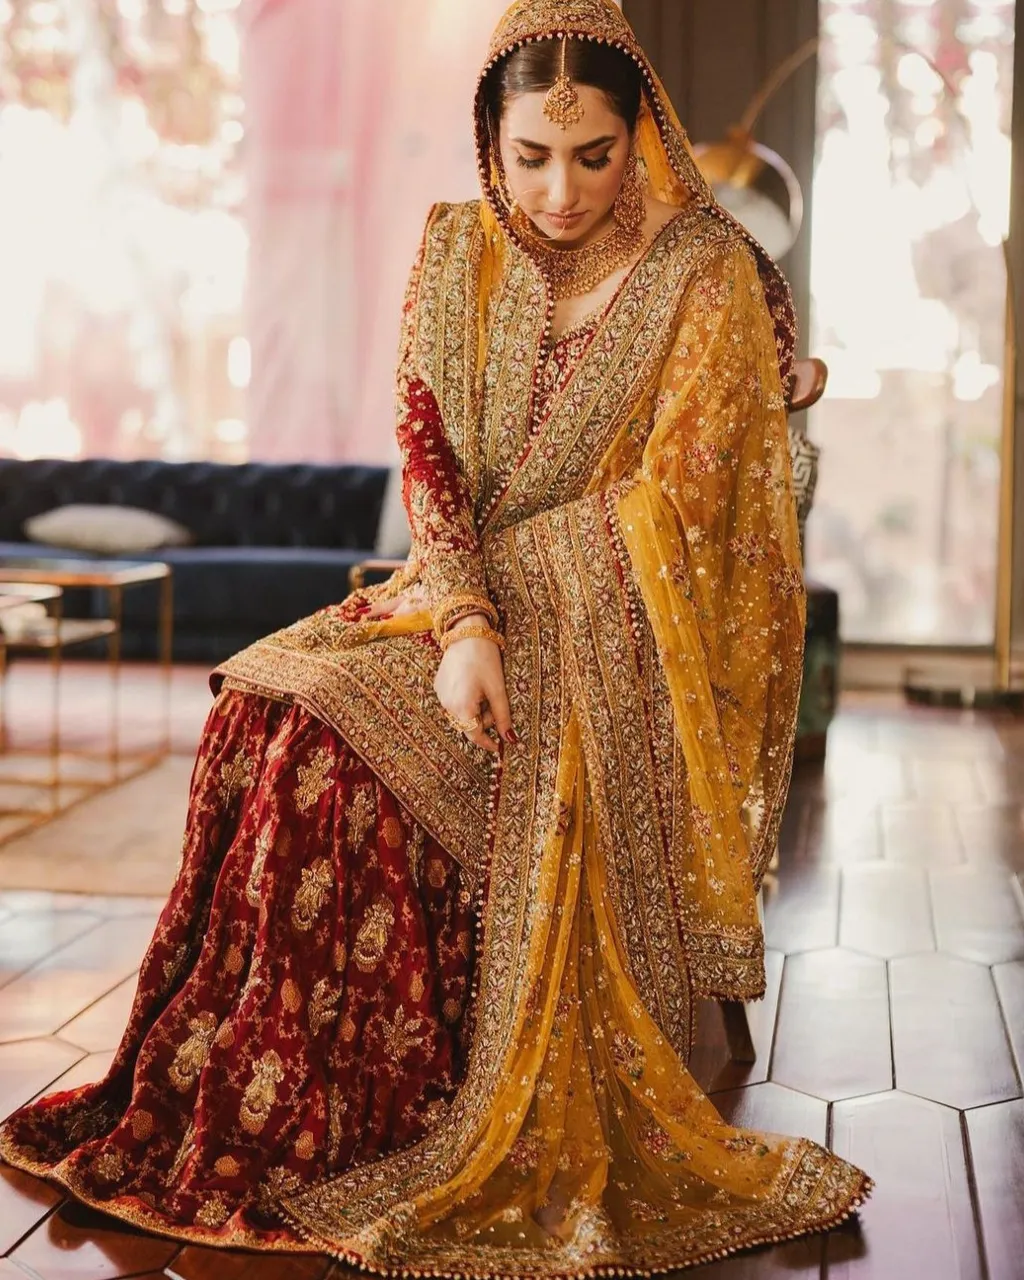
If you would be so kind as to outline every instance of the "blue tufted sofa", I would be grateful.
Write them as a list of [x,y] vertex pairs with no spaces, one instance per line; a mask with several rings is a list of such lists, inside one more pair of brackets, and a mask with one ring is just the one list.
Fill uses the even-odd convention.
[[[174,567],[175,660],[215,663],[266,634],[347,595],[349,569],[373,553],[388,471],[385,467],[350,465],[168,463],[160,461],[60,460],[0,460],[0,579],[4,557],[35,555],[54,557],[80,556],[24,541],[23,524],[31,517],[67,504],[117,504],[138,507],[170,517],[191,531],[195,545],[133,555],[124,559],[164,561]],[[127,657],[155,657],[157,592],[142,586],[125,593],[124,650]],[[81,616],[99,613],[105,606],[101,592],[69,593],[68,613]]]

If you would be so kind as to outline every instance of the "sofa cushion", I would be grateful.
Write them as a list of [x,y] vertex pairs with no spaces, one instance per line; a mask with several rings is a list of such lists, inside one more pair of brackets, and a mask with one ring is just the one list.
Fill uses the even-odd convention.
[[31,541],[59,550],[74,549],[105,556],[127,556],[170,546],[184,546],[192,541],[190,532],[177,522],[164,516],[137,508],[114,505],[69,504],[31,518],[25,522],[24,532]]

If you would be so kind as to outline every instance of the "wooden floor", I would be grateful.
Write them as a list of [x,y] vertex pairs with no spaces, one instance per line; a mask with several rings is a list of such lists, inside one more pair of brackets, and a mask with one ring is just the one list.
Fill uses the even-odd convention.
[[[780,868],[766,895],[770,995],[750,1012],[759,1058],[750,1069],[729,1063],[717,1008],[705,1010],[694,1070],[724,1112],[741,1124],[812,1136],[861,1164],[877,1181],[876,1193],[857,1223],[835,1233],[716,1264],[696,1273],[714,1280],[820,1277],[851,1280],[1022,1280],[1024,1266],[1024,724],[909,710],[896,703],[861,700],[847,707],[832,729],[826,766],[802,766],[796,777],[783,831]],[[137,965],[160,903],[151,899],[102,899],[19,892],[0,895],[0,1113],[42,1092],[98,1077],[109,1059],[126,1017]],[[307,1280],[343,1273],[326,1260],[262,1258],[186,1248],[134,1233],[68,1203],[44,1185],[4,1169],[0,1183],[0,1280],[101,1280],[140,1275],[200,1280]],[[206,697],[201,680],[184,681],[192,708],[177,709],[189,724],[199,724]]]

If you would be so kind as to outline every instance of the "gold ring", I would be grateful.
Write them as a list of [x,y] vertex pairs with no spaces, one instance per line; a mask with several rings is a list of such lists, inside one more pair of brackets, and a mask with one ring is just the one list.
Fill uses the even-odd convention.
[[481,728],[481,718],[476,716],[466,722],[453,715],[448,716],[454,725],[461,731],[467,733],[475,732]]

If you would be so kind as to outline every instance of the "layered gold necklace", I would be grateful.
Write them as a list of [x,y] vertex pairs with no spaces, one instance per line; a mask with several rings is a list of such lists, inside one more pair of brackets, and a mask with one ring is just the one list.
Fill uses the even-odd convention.
[[629,226],[615,220],[611,231],[600,240],[577,248],[556,248],[537,235],[528,217],[518,207],[512,219],[514,228],[529,255],[535,260],[549,283],[555,301],[587,295],[614,273],[629,264],[638,254],[644,243],[643,226]]

